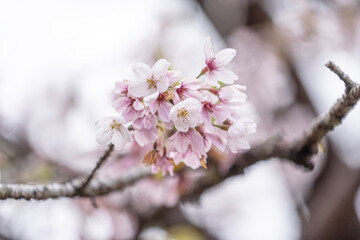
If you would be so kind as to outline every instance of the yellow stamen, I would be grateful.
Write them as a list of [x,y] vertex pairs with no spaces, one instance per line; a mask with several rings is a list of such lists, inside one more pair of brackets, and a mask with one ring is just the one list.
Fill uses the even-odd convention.
[[119,131],[120,131],[120,126],[123,124],[116,122],[114,119],[113,122],[111,126],[111,128],[116,130]]
[[180,108],[178,111],[178,112],[177,116],[182,118],[186,118],[188,114],[188,111],[183,107],[184,108]]
[[148,89],[152,88],[156,88],[157,86],[156,82],[153,76],[152,75],[150,79],[147,79],[147,83]]
[[201,160],[201,164],[203,168],[207,170],[207,167],[204,156],[202,156]]

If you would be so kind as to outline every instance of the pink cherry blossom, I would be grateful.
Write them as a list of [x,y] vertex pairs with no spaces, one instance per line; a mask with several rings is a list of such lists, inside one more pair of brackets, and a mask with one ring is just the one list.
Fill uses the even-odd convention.
[[167,172],[171,175],[169,176],[173,176],[174,165],[171,163],[173,160],[168,158],[164,156],[160,158],[156,160],[156,162],[152,167],[152,173],[155,174],[159,172],[160,169],[162,174],[164,176],[165,176]]
[[195,130],[190,128],[187,132],[180,132],[178,131],[173,134],[168,140],[168,147],[170,151],[176,151],[181,153],[185,153],[190,146],[193,146],[196,150],[200,152],[200,154],[205,154],[204,148],[204,140],[200,133],[199,132]]
[[226,103],[236,104],[240,104],[245,102],[247,98],[246,94],[243,92],[246,91],[246,87],[238,84],[233,84],[235,85],[231,85],[220,88],[219,92],[218,90],[218,95],[220,100]]
[[119,97],[114,100],[113,105],[114,106],[116,111],[120,113],[124,118],[126,122],[132,121],[142,116],[145,108],[143,104],[137,99],[136,99],[129,97]]
[[140,146],[144,146],[150,143],[153,143],[159,136],[156,126],[152,126],[151,128],[147,129],[144,128],[139,130],[137,129],[134,130],[134,136],[135,140]]
[[179,103],[179,102],[184,100],[189,97],[194,98],[200,101],[202,101],[202,97],[199,91],[198,90],[202,85],[201,81],[195,78],[185,78],[187,79],[183,79],[181,83],[179,85],[174,88],[175,89],[174,94],[174,103]]
[[213,144],[219,151],[224,152],[224,151],[226,147],[227,140],[226,131],[216,128],[210,130],[207,128],[202,127],[200,130],[202,134],[204,137],[204,142],[205,150],[207,153],[210,149]]
[[218,81],[222,82],[226,84],[233,84],[239,77],[231,71],[223,67],[226,65],[235,57],[236,53],[236,49],[227,48],[222,50],[215,55],[213,44],[210,37],[207,37],[204,42],[204,46],[205,62],[207,66],[201,71],[204,73],[207,83],[213,86],[219,86]]
[[201,116],[204,122],[207,127],[213,128],[211,119],[214,118],[215,121],[216,119],[216,123],[220,123],[220,124],[226,120],[228,115],[227,111],[226,111],[218,106],[222,106],[220,104],[216,104],[206,101],[204,102],[203,103],[203,107],[201,111]]
[[196,169],[200,167],[201,165],[201,160],[202,158],[206,159],[205,156],[201,155],[198,151],[196,151],[191,147],[189,147],[186,151],[185,153],[175,152],[173,155],[174,162],[176,165],[182,162],[189,167],[193,169]]
[[201,121],[200,112],[202,108],[202,104],[197,100],[193,98],[188,98],[183,101],[177,104],[171,108],[170,114],[170,118],[174,123],[176,129],[182,132],[187,132],[190,127],[195,127],[199,125]]
[[156,93],[161,93],[167,90],[169,85],[169,80],[167,76],[168,70],[170,63],[164,59],[159,59],[154,65],[152,69],[144,63],[139,63],[135,64],[133,70],[136,80],[132,82],[131,81],[128,89],[130,94],[135,97],[146,97]]
[[95,123],[98,128],[97,137],[96,135],[97,141],[101,144],[107,144],[111,143],[114,144],[115,150],[119,151],[123,150],[123,149],[126,144],[127,143],[132,141],[132,139],[128,130],[123,124],[124,124],[124,120],[122,118],[118,117],[106,117],[99,120]]
[[150,112],[149,110],[145,112],[144,112],[143,116],[139,118],[134,121],[133,121],[132,125],[134,128],[139,130],[144,129],[149,129],[155,126],[156,126],[157,120]]
[[243,138],[246,136],[252,134],[256,132],[256,123],[251,120],[251,119],[244,118],[240,120],[239,120],[229,127],[228,132],[228,141],[227,143],[230,150],[234,153],[236,153],[238,149],[248,149],[251,147],[250,146],[246,139]]
[[112,93],[113,97],[114,100],[120,97],[124,97],[127,96],[128,92],[129,81],[127,80],[121,80],[123,81],[116,82]]
[[159,94],[159,95],[155,101],[149,105],[151,113],[155,115],[157,113],[158,113],[159,119],[164,122],[169,122],[170,120],[170,111],[173,105],[169,102],[167,93],[165,93],[167,92]]
[[177,82],[181,80],[182,73],[179,71],[172,70],[167,72],[167,76],[169,80],[169,85],[172,85]]

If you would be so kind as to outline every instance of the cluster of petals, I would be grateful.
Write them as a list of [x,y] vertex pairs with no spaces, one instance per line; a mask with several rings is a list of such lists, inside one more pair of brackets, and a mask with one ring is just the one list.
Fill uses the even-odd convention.
[[126,80],[116,83],[113,92],[113,106],[118,113],[119,117],[109,117],[99,120],[96,124],[98,128],[97,141],[102,144],[114,144],[116,150],[122,151],[127,143],[135,142],[141,146],[154,146],[144,159],[145,164],[152,166],[153,174],[160,170],[163,175],[167,173],[173,176],[174,166],[182,163],[194,169],[202,166],[206,168],[207,153],[214,146],[221,152],[229,150],[234,153],[241,149],[246,149],[250,147],[247,140],[247,136],[256,132],[256,124],[250,119],[245,116],[237,117],[232,113],[242,106],[246,99],[245,86],[234,84],[238,77],[225,66],[236,56],[236,50],[228,48],[215,53],[211,39],[207,37],[204,43],[205,65],[198,77],[192,77],[182,78],[181,72],[170,70],[170,63],[164,59],[160,59],[151,67],[144,63],[136,63],[133,68],[134,80]]

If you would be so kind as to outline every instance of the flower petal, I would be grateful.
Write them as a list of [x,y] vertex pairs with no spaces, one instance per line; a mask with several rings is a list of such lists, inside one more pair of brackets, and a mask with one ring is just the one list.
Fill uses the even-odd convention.
[[236,50],[231,48],[227,48],[218,52],[215,57],[215,65],[218,66],[223,66],[228,64],[236,55]]
[[211,120],[211,116],[210,116],[208,111],[206,109],[202,109],[200,113],[202,119],[205,125],[206,126],[211,129],[213,129],[212,121]]
[[210,60],[215,55],[214,50],[213,44],[211,39],[209,35],[208,37],[205,38],[204,45],[204,53],[206,61]]
[[169,122],[170,120],[170,111],[172,107],[171,103],[170,103],[166,101],[163,101],[159,103],[157,111],[159,116],[160,120],[164,122]]
[[154,65],[152,69],[152,73],[155,79],[166,78],[166,76],[168,69],[170,65],[170,64],[167,60],[163,59],[159,59]]
[[204,74],[207,85],[208,84],[212,86],[218,87],[220,86],[215,76],[214,71],[209,71]]
[[137,62],[133,67],[133,72],[135,77],[140,80],[141,79],[147,79],[151,77],[151,68],[146,64],[141,62]]
[[125,109],[129,107],[129,106],[132,102],[132,100],[130,98],[126,97],[119,97],[121,98],[117,98],[113,103],[113,106],[117,112],[121,112],[125,110]]
[[167,76],[169,80],[169,84],[171,85],[177,82],[181,79],[182,73],[180,71],[176,71],[172,70],[167,72]]
[[176,121],[175,120],[174,124],[177,130],[183,132],[187,132],[189,129],[189,125],[190,125],[188,121],[184,120],[182,120],[178,121],[180,120]]
[[238,138],[242,137],[246,134],[246,130],[245,126],[243,122],[237,122],[235,123],[229,127],[228,132],[228,136],[231,138]]
[[204,144],[204,140],[200,133],[198,131],[191,129],[189,131],[190,144],[192,147],[192,149],[202,154],[205,154],[204,149],[205,148]]
[[97,142],[101,144],[106,144],[110,143],[110,142],[112,138],[112,134],[114,134],[110,131],[109,127],[105,128],[106,127],[104,127],[100,128],[97,132],[96,137]]
[[136,141],[140,146],[144,146],[149,143],[154,142],[158,137],[158,131],[155,126],[154,128],[147,129],[137,130],[134,131],[134,136]]
[[155,102],[159,95],[159,91],[156,91],[156,92],[148,96],[143,99],[144,101],[145,106],[149,106],[151,104]]
[[238,149],[249,149],[250,147],[249,143],[245,140],[243,139],[236,139],[236,145]]
[[187,98],[187,99],[183,101],[184,106],[186,109],[190,109],[197,110],[199,112],[201,111],[202,107],[201,101],[200,103],[197,99],[191,98]]
[[144,106],[140,100],[136,99],[133,104],[134,109],[138,111],[145,109],[144,108]]
[[215,77],[217,80],[226,84],[233,84],[234,82],[234,81],[238,80],[238,76],[236,74],[229,70],[225,69],[220,69],[214,72]]
[[119,131],[120,129],[120,132],[126,142],[131,142],[132,140],[132,138],[129,132],[129,131],[125,126],[121,125]]
[[196,169],[200,167],[201,165],[200,158],[190,147],[184,156],[183,162],[188,166],[193,169]]
[[128,89],[130,94],[135,97],[145,97],[150,95],[156,92],[158,90],[155,88],[149,88],[146,81],[134,81],[130,83],[129,89]]
[[112,138],[112,142],[114,145],[114,147],[116,151],[122,151],[124,147],[127,142],[124,138],[122,134],[119,131],[115,131],[113,136]]
[[244,92],[246,89],[246,87],[238,84],[233,84],[235,85],[226,86],[221,88],[218,93],[219,97],[222,101],[236,103],[242,103],[246,101],[247,97],[247,96]]
[[168,89],[169,85],[169,80],[166,76],[161,78],[157,81],[157,87],[158,91],[162,93],[163,92],[164,92]]
[[113,122],[113,118],[111,117],[106,117],[102,118],[96,121],[95,124],[98,128],[104,127],[109,125]]
[[142,111],[136,111],[133,107],[129,107],[127,108],[121,113],[124,118],[126,122],[132,121],[138,118],[142,115]]

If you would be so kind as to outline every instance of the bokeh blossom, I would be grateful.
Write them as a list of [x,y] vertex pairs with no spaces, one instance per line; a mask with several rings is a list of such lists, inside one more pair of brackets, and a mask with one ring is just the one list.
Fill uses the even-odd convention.
[[170,64],[167,60],[163,59],[158,60],[151,69],[146,63],[136,63],[133,69],[135,80],[124,80],[115,84],[113,92],[113,105],[121,117],[117,120],[113,118],[106,118],[97,122],[99,129],[98,142],[105,144],[112,142],[118,150],[122,150],[125,144],[133,139],[140,146],[151,150],[145,155],[143,163],[148,166],[152,165],[152,171],[155,175],[160,170],[163,176],[168,173],[173,176],[175,166],[182,163],[191,168],[195,169],[201,167],[207,168],[207,154],[214,145],[220,152],[229,151],[236,153],[240,149],[248,149],[250,146],[247,140],[247,136],[256,132],[256,124],[246,116],[242,116],[240,111],[247,97],[245,93],[247,87],[234,83],[238,78],[234,73],[224,67],[236,56],[236,50],[228,48],[215,53],[210,37],[207,37],[204,42],[205,66],[200,72],[199,76],[183,78],[180,71],[169,70]]

